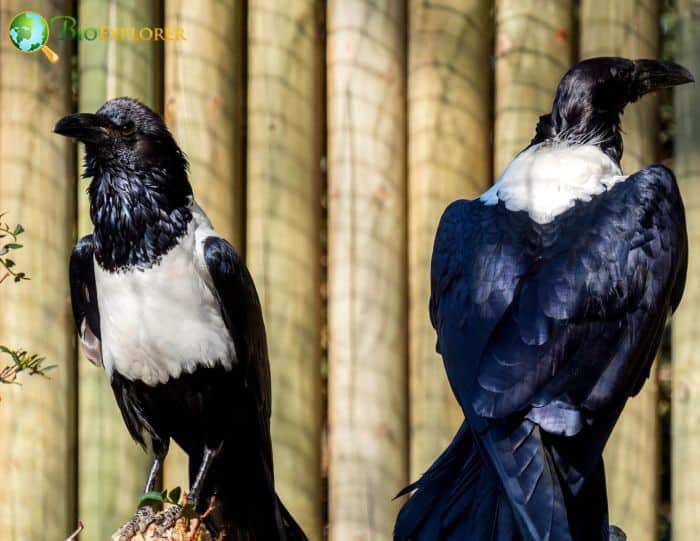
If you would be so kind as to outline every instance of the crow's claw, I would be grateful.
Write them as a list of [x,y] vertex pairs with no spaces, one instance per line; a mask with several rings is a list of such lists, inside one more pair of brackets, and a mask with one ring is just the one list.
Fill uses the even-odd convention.
[[129,521],[119,530],[119,541],[130,541],[136,534],[145,532],[151,524],[153,524],[157,516],[151,507],[147,506],[139,508]]
[[167,532],[173,528],[174,528],[178,520],[183,517],[183,507],[179,505],[174,505],[159,513],[154,522],[158,526],[155,531],[155,535],[158,537],[164,537]]

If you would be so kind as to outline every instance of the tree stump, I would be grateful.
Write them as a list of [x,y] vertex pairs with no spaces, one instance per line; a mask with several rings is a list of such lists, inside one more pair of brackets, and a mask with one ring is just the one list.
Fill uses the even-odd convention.
[[156,513],[154,522],[143,532],[138,532],[123,540],[121,536],[128,524],[124,525],[116,532],[112,536],[111,541],[214,541],[213,537],[203,524],[200,518],[187,519],[183,517],[177,520],[173,527],[163,532],[159,532],[158,518],[164,511]]

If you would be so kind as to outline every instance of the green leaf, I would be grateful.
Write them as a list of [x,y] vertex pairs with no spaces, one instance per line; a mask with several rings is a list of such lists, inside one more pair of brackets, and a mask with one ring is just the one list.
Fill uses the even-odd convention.
[[18,236],[22,234],[25,230],[21,224],[17,224],[14,230],[13,235],[14,236]]
[[9,250],[14,250],[19,249],[23,247],[23,245],[16,243],[8,243],[3,247]]
[[168,495],[168,499],[173,503],[178,504],[180,499],[181,493],[182,492],[181,487],[178,486],[171,490],[169,494]]
[[5,268],[9,269],[13,267],[14,267],[15,263],[13,260],[9,259],[5,259],[2,264],[6,267]]
[[12,359],[14,364],[19,365],[21,366],[22,362],[21,357],[23,354],[23,352],[19,352],[5,348],[4,348],[3,352],[11,356]]
[[139,498],[139,507],[147,505],[150,506],[163,503],[165,500],[163,492],[157,491],[151,491],[142,493]]
[[198,514],[192,503],[187,503],[183,506],[182,510],[182,514],[186,519],[190,520],[198,516]]

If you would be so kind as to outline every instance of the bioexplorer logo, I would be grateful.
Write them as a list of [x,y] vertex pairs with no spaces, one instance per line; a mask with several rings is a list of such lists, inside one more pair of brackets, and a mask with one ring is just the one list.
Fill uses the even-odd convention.
[[59,56],[46,44],[49,38],[51,27],[58,32],[58,40],[113,41],[157,41],[186,40],[184,29],[179,27],[113,27],[106,25],[94,27],[79,28],[76,17],[62,15],[52,17],[48,24],[44,17],[37,13],[29,11],[24,11],[17,14],[10,23],[9,34],[10,40],[17,49],[26,53],[32,53],[41,50],[52,64],[58,62]]
[[12,20],[9,29],[9,34],[10,40],[17,49],[26,53],[33,53],[40,49],[51,62],[55,63],[59,61],[59,56],[50,48],[46,44],[48,40],[50,31],[49,25],[41,15],[30,11],[19,12]]

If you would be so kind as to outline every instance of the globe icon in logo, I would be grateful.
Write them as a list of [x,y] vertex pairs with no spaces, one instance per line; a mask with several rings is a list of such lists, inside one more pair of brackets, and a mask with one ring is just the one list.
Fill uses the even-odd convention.
[[46,45],[49,37],[49,26],[46,20],[40,15],[34,12],[29,11],[25,11],[16,15],[11,21],[9,31],[10,40],[16,48],[25,53],[32,53],[38,50],[42,51],[52,63],[58,62],[58,55]]

